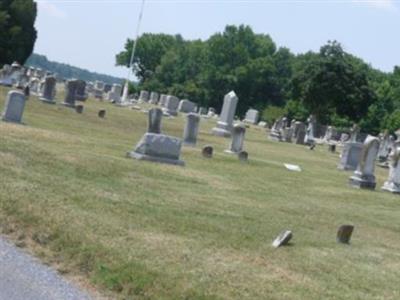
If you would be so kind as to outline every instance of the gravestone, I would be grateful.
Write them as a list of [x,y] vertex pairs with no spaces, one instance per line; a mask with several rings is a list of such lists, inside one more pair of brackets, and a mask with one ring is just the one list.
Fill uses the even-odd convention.
[[118,84],[113,84],[113,85],[110,92],[108,94],[108,100],[113,102],[116,103],[121,103],[121,99],[122,89],[123,89],[122,85]]
[[238,157],[240,161],[245,162],[249,161],[248,160],[248,152],[244,151],[242,151],[238,153]]
[[400,156],[400,142],[398,141],[396,142],[395,142],[392,148],[389,159],[389,175],[387,180],[382,187],[382,190],[398,194],[400,194],[400,160],[399,162]]
[[273,241],[272,245],[275,249],[276,248],[287,245],[292,238],[293,236],[292,232],[288,230],[286,230],[279,234],[277,238]]
[[354,226],[352,225],[344,225],[340,226],[337,233],[337,237],[336,239],[338,243],[349,244],[354,228]]
[[325,141],[323,142],[329,143],[334,137],[335,136],[337,135],[336,129],[334,127],[330,126],[328,126],[323,140]]
[[295,144],[304,145],[305,138],[306,132],[306,127],[304,123],[299,121],[296,121],[294,130],[296,131],[295,135],[295,139],[294,140]]
[[88,97],[88,94],[86,92],[86,82],[83,80],[77,80],[76,96],[76,100],[79,101],[86,101]]
[[141,102],[148,102],[149,100],[149,92],[144,90],[143,89],[140,93],[140,95],[138,101]]
[[380,145],[378,155],[378,161],[381,163],[383,163],[387,161],[391,148],[392,144],[393,146],[393,141],[388,131],[386,130],[384,133],[380,134]]
[[163,163],[183,166],[185,164],[184,161],[180,160],[180,157],[182,142],[180,139],[173,137],[161,134],[150,133],[146,133],[139,142],[136,147],[135,150],[128,153],[128,156],[140,160],[144,160]]
[[112,87],[112,85],[107,83],[104,85],[104,93],[107,93],[111,91]]
[[238,101],[238,98],[233,90],[231,92],[225,95],[224,100],[222,111],[218,122],[216,127],[212,129],[212,134],[218,136],[226,137],[230,137],[233,124],[233,121]]
[[232,140],[229,149],[225,150],[226,153],[236,154],[240,153],[243,149],[243,144],[245,136],[246,128],[243,124],[235,124],[232,131]]
[[328,145],[328,150],[329,152],[334,153],[336,152],[336,144],[331,143],[329,144]]
[[357,142],[357,137],[359,133],[359,129],[357,125],[354,125],[351,131],[351,135],[347,142],[344,143],[339,164],[337,169],[346,170],[354,170],[357,168],[360,158],[361,152],[363,147],[362,143]]
[[186,124],[184,130],[183,139],[183,143],[186,145],[191,146],[195,146],[197,142],[197,138],[199,127],[200,120],[200,116],[198,114],[190,113],[186,115]]
[[75,110],[78,114],[82,114],[84,109],[84,106],[82,105],[77,105],[75,106]]
[[192,102],[188,100],[184,99],[179,102],[178,111],[184,113],[194,113],[195,111],[195,107],[196,107],[195,103]]
[[260,121],[258,124],[259,127],[263,128],[267,128],[268,126],[267,122],[263,121]]
[[307,145],[314,144],[315,142],[316,124],[316,120],[314,116],[312,115],[311,114],[307,121],[308,125],[306,131],[304,142]]
[[23,93],[19,91],[9,91],[7,95],[7,100],[6,98],[5,107],[2,116],[2,120],[8,122],[21,123],[26,101],[25,97]]
[[151,92],[150,96],[149,103],[154,105],[158,104],[159,100],[159,94],[156,92]]
[[198,114],[201,115],[206,115],[207,113],[207,108],[203,107],[200,107],[198,110]]
[[209,116],[210,118],[215,116],[215,112],[216,113],[214,108],[212,107],[211,106],[208,110],[207,114],[208,118]]
[[149,110],[148,115],[148,128],[147,132],[150,133],[161,134],[161,125],[163,113],[161,109],[157,108],[153,108]]
[[252,124],[257,124],[259,117],[259,111],[254,109],[249,109],[246,113],[244,121],[245,122]]
[[35,95],[37,95],[39,93],[39,89],[40,81],[38,78],[31,78],[29,82],[29,84],[30,92]]
[[179,104],[179,100],[177,97],[169,95],[167,97],[164,109],[164,112],[172,116],[176,116],[178,114],[177,111]]
[[375,166],[375,160],[377,156],[379,149],[379,139],[369,135],[363,144],[359,162],[356,170],[353,175],[349,179],[349,184],[354,187],[358,188],[367,189],[375,189],[376,183],[374,174]]
[[209,145],[207,145],[203,147],[202,152],[202,156],[206,158],[212,158],[213,154],[213,147]]
[[167,96],[168,95],[162,94],[161,95],[159,101],[159,106],[164,107],[166,102]]
[[75,106],[76,96],[77,84],[77,80],[68,80],[66,84],[66,92],[64,101],[62,104],[68,107],[70,107],[74,108]]
[[270,139],[276,141],[282,141],[282,131],[287,125],[287,118],[285,117],[281,117],[281,118],[275,121],[273,126],[270,131],[269,138]]
[[40,100],[46,103],[55,104],[54,98],[55,94],[56,82],[56,78],[53,76],[47,76],[45,79],[44,89],[43,90],[43,94]]
[[100,110],[98,113],[98,117],[101,118],[105,118],[106,114],[106,110]]

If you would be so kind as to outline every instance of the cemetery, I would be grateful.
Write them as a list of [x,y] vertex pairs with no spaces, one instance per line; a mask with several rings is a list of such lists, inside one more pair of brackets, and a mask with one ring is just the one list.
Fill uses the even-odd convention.
[[[51,264],[57,263],[59,269],[87,279],[94,284],[105,294],[155,298],[164,297],[175,299],[184,295],[195,298],[254,298],[295,299],[306,293],[308,299],[319,299],[323,293],[334,299],[374,299],[385,293],[388,299],[396,299],[397,293],[392,287],[397,284],[400,270],[392,262],[399,259],[398,215],[400,183],[398,161],[400,148],[394,146],[387,168],[375,167],[379,162],[380,139],[372,136],[361,142],[357,141],[358,128],[354,128],[347,142],[315,137],[315,121],[311,116],[305,125],[301,143],[296,142],[297,120],[292,125],[281,119],[270,129],[255,125],[245,125],[233,120],[234,106],[241,100],[232,92],[226,94],[221,119],[176,111],[178,102],[172,95],[166,96],[165,107],[175,115],[165,114],[160,105],[149,103],[146,97],[155,93],[143,93],[129,105],[123,107],[96,99],[95,90],[83,104],[76,104],[76,81],[69,81],[56,94],[51,88],[54,84],[46,78],[44,97],[31,95],[27,101],[22,93],[8,87],[0,87],[0,105],[4,110],[0,125],[1,217],[0,229],[16,240],[30,241],[32,251]],[[341,151],[357,143],[361,144],[356,168],[339,168]],[[283,164],[299,165],[299,172],[289,172]],[[305,144],[312,140],[317,146],[311,152]],[[339,148],[335,153],[329,150],[329,142]],[[81,115],[74,112],[77,106],[81,106]],[[140,106],[140,110],[130,109],[133,105]],[[289,143],[284,134],[293,136]]]
[[399,22],[400,4],[395,1],[276,2],[272,1],[98,1],[3,0],[0,4],[0,300],[37,300],[180,299],[201,300],[216,299],[399,300],[400,294],[400,90],[399,42],[395,37]]

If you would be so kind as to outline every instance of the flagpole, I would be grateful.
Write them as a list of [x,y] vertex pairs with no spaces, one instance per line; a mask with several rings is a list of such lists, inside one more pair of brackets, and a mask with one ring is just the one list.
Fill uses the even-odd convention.
[[141,7],[137,26],[135,39],[134,40],[133,47],[130,60],[128,72],[124,87],[122,99],[122,103],[126,103],[127,101],[128,96],[129,82],[132,70],[132,65],[134,60],[136,48],[139,36],[141,23],[143,15],[144,9],[145,0],[143,0],[141,4]]

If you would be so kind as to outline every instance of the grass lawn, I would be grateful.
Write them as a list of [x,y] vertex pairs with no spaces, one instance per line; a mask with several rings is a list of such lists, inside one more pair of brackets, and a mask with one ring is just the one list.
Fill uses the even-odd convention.
[[[223,153],[230,140],[210,135],[215,120],[201,120],[198,148],[183,148],[182,158],[186,163],[185,167],[165,165],[126,158],[126,152],[132,150],[147,128],[147,114],[89,99],[82,115],[59,105],[47,105],[31,97],[26,106],[22,125],[0,122],[0,226],[3,233],[9,233],[45,261],[55,266],[63,273],[84,278],[111,298],[132,299],[400,299],[400,196],[379,191],[389,171],[377,167],[377,188],[375,192],[350,188],[347,183],[350,172],[336,170],[339,154],[328,153],[327,146],[320,146],[313,152],[302,146],[269,141],[264,130],[253,127],[246,131],[245,150],[249,152],[249,163],[240,163],[237,157]],[[340,245],[335,242],[336,231],[340,224],[355,224],[351,246]],[[184,118],[180,116],[174,119],[163,119],[163,133],[182,137]],[[272,239],[284,229],[291,229],[295,235],[291,246],[275,249],[271,247]],[[201,145],[213,144],[215,156],[209,160],[201,157]],[[283,163],[299,164],[303,169],[302,173],[290,172],[283,167]],[[7,89],[0,87],[0,110],[4,105]],[[99,119],[96,114],[101,107],[107,110],[106,119]]]

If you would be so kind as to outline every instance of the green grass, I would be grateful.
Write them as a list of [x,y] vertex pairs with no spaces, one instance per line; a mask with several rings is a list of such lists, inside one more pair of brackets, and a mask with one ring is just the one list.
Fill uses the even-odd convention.
[[[126,152],[132,150],[147,128],[147,115],[141,112],[117,107],[89,99],[81,116],[65,106],[43,104],[31,96],[26,107],[23,126],[0,122],[0,225],[4,232],[13,231],[21,232],[35,253],[64,272],[83,276],[112,298],[133,299],[400,299],[400,197],[379,190],[387,176],[387,170],[377,168],[377,192],[349,188],[347,182],[351,173],[337,170],[338,154],[330,154],[324,145],[312,151],[300,146],[269,141],[265,132],[257,128],[247,129],[245,147],[249,153],[250,163],[240,163],[236,157],[223,153],[230,141],[209,134],[216,121],[202,119],[198,148],[183,148],[182,157],[187,166],[180,167],[126,159]],[[345,223],[355,224],[351,246],[335,244],[336,228]],[[273,238],[284,229],[293,230],[294,238],[291,246],[278,249],[271,248]],[[163,132],[182,137],[184,118],[163,119]],[[200,150],[205,143],[214,145],[215,157],[210,160],[202,158]],[[299,164],[304,170],[300,173],[286,171],[282,163]],[[106,120],[99,119],[96,114],[101,107],[107,110]],[[6,89],[0,90],[0,108],[4,105]]]

